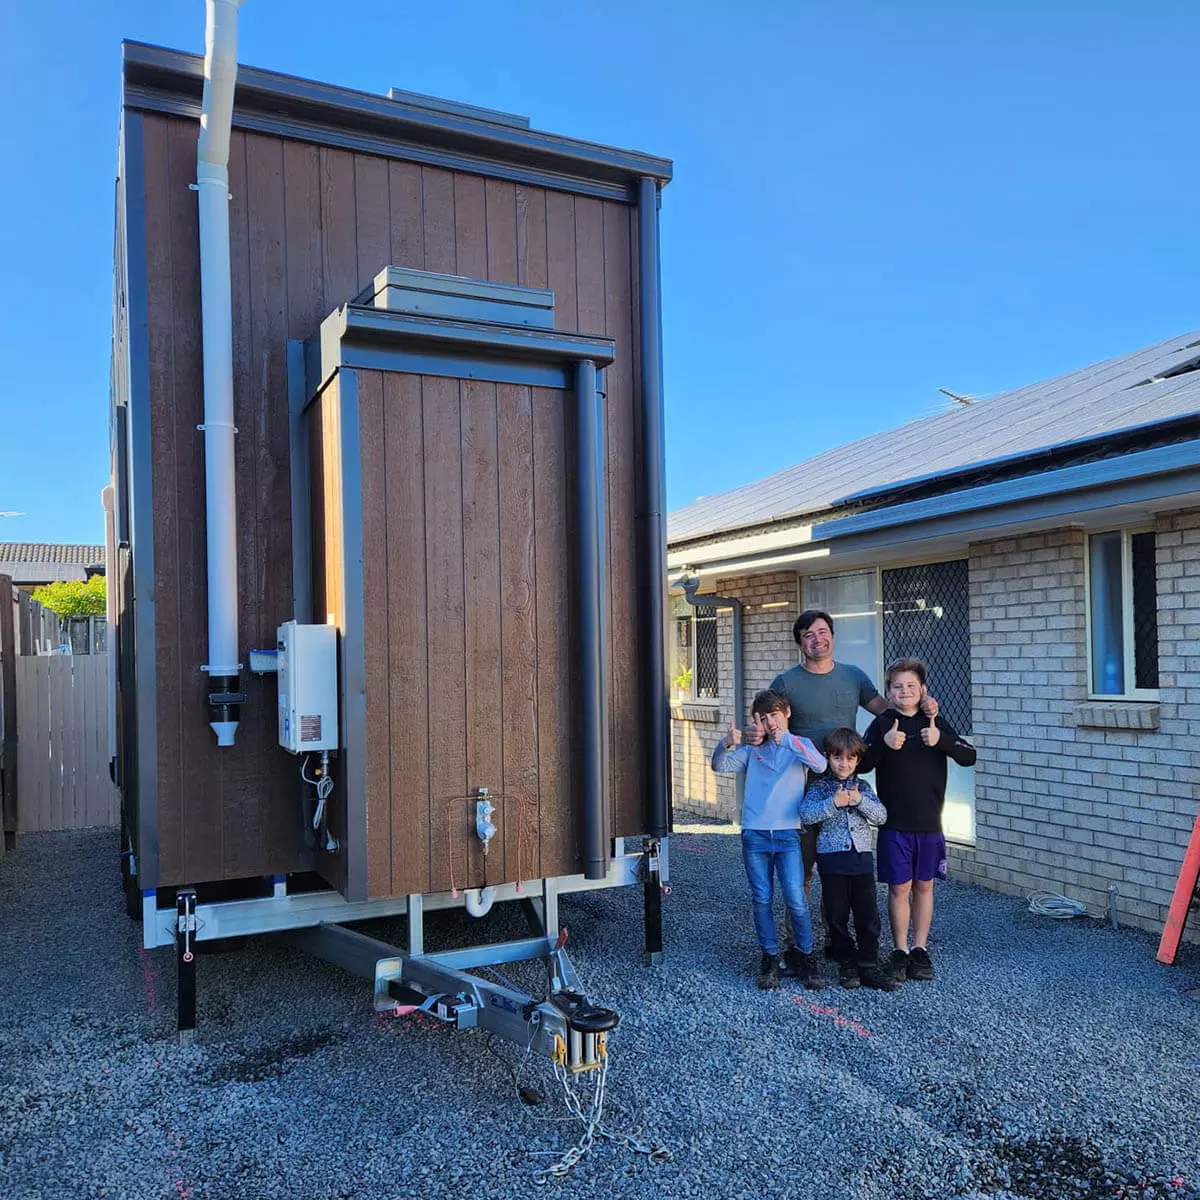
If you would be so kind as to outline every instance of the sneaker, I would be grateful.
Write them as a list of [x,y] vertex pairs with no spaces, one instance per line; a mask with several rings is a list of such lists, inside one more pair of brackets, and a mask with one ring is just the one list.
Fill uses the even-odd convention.
[[897,983],[902,982],[910,977],[909,972],[909,955],[905,950],[895,949],[892,953],[889,960],[888,969]]
[[851,990],[859,988],[862,981],[857,966],[852,962],[842,962],[838,968],[838,981],[841,987]]
[[794,975],[807,990],[821,990],[825,985],[821,970],[815,957],[811,954],[804,954],[797,949],[793,952],[793,956],[790,964]]
[[921,946],[913,949],[908,957],[907,972],[907,979],[917,981],[931,981],[934,977],[934,970],[931,958],[927,950]]
[[889,992],[898,990],[899,984],[889,970],[881,969],[875,962],[857,968],[860,981],[863,986]]
[[778,954],[762,953],[760,968],[757,983],[759,988],[763,990],[770,990],[779,987],[779,969]]

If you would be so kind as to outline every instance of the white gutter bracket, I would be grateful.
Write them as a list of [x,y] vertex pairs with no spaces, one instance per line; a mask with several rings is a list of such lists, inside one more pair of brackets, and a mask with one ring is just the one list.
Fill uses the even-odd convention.
[[237,689],[240,670],[237,623],[238,601],[234,414],[228,166],[234,93],[237,70],[237,18],[241,0],[206,0],[206,47],[203,94],[197,157],[197,183],[201,279],[204,409],[205,470],[208,598],[208,664],[200,669],[209,675],[213,730],[221,747],[233,745],[239,709],[246,697]]

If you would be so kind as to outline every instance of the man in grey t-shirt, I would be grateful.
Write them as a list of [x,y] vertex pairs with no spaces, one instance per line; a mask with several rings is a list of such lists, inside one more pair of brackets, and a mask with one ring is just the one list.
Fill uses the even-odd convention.
[[[802,662],[777,676],[770,685],[771,690],[787,695],[791,709],[788,732],[808,738],[822,753],[825,735],[838,727],[855,728],[858,708],[862,707],[876,717],[888,709],[887,703],[864,672],[856,666],[834,662],[833,618],[825,611],[810,609],[800,614],[793,626],[793,636],[801,650]],[[806,896],[814,870],[816,855],[816,832],[814,828],[801,834]],[[937,701],[928,696],[921,706],[926,716],[935,716],[938,709]],[[745,739],[753,745],[753,736],[748,730]]]

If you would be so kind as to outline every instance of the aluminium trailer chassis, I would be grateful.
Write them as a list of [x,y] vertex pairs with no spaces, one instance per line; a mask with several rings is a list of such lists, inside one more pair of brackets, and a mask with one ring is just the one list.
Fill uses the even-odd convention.
[[[403,896],[353,903],[333,891],[288,893],[286,877],[274,877],[272,896],[198,903],[195,888],[178,888],[174,907],[158,907],[156,890],[143,892],[143,943],[146,948],[176,947],[179,1039],[191,1042],[196,1028],[196,943],[255,934],[274,934],[373,983],[375,1010],[402,1014],[420,1009],[458,1029],[479,1028],[499,1035],[576,1073],[600,1068],[606,1055],[606,1037],[619,1021],[618,1014],[588,1002],[565,950],[566,932],[559,924],[558,904],[560,896],[642,883],[644,900],[645,966],[662,961],[661,897],[669,891],[669,839],[650,837],[636,850],[627,847],[632,839],[616,838],[606,877],[595,881],[576,874],[492,886],[490,903],[520,901],[533,932],[529,938],[438,952],[424,950],[424,912],[467,906],[468,895],[482,896],[479,889]],[[547,970],[547,997],[544,1001],[470,973],[472,969],[543,959]],[[408,946],[403,950],[345,927],[342,923],[402,915],[408,918]]]

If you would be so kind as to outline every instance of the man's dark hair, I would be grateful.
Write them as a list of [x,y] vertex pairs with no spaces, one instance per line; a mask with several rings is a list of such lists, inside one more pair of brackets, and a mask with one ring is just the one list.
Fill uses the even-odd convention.
[[763,715],[773,712],[784,712],[790,708],[790,704],[786,695],[780,692],[769,689],[765,689],[757,693],[754,697],[752,705],[752,713],[756,715]]
[[808,609],[801,613],[796,619],[793,626],[793,637],[797,645],[801,644],[802,634],[818,619],[826,622],[832,635],[834,628],[833,618],[826,611],[815,609]]
[[887,667],[885,687],[890,685],[895,675],[902,673],[911,673],[915,675],[922,686],[926,686],[927,680],[926,666],[923,661],[914,657],[896,659]]
[[853,729],[846,727],[842,727],[833,730],[824,737],[824,750],[827,757],[835,753],[842,753],[851,755],[857,760],[861,761],[867,749],[864,739]]

